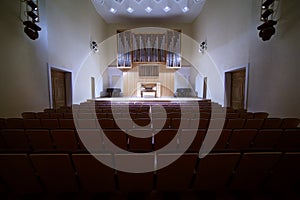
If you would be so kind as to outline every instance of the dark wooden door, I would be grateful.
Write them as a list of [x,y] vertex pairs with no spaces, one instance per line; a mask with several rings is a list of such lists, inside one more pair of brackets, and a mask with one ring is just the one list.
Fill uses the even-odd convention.
[[245,69],[242,70],[231,72],[231,107],[235,109],[244,109],[245,91]]
[[52,85],[52,94],[53,108],[57,108],[66,106],[67,105],[66,96],[66,85],[65,72],[60,71],[51,69]]

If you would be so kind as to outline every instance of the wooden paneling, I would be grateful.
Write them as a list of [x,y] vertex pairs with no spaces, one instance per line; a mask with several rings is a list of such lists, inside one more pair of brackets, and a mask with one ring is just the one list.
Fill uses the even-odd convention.
[[245,69],[237,71],[231,73],[231,82],[232,86],[231,91],[231,107],[235,109],[243,109],[244,107],[245,89]]
[[65,77],[65,73],[60,71],[57,71],[52,69],[51,71],[52,83],[52,91],[53,107],[56,108],[66,106],[66,92]]
[[133,67],[129,70],[127,70],[123,72],[124,87],[124,96],[136,96],[137,92],[137,86],[138,82],[147,83],[154,83],[159,82],[161,85],[161,96],[173,96],[174,92],[174,74],[175,70],[173,69],[167,69],[165,65],[160,65],[159,76],[147,77],[140,77],[138,71],[138,63],[133,63]]

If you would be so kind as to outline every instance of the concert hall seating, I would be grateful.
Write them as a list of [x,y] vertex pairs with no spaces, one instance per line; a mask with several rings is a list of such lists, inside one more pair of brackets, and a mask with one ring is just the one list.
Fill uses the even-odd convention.
[[[94,102],[85,102],[72,108],[46,109],[42,112],[22,112],[22,118],[0,118],[0,195],[19,194],[17,195],[76,193],[108,193],[123,192],[128,193],[137,192],[150,193],[154,191],[182,193],[187,191],[217,193],[236,193],[271,192],[275,194],[284,194],[297,191],[299,185],[300,133],[299,124],[300,120],[295,118],[268,118],[268,113],[260,112],[235,111],[229,108],[224,109],[220,105],[207,101],[199,101],[200,120],[195,116],[193,105],[186,102],[183,109],[175,102],[154,102],[162,106],[150,108],[152,102],[138,102],[128,105],[132,119],[128,119],[127,109],[123,102],[117,103],[116,113],[112,113],[111,102],[98,101]],[[155,171],[144,173],[130,173],[119,170],[120,162],[124,163],[130,158],[153,160]],[[218,140],[210,153],[204,157],[199,156],[199,151],[207,135],[214,137]],[[166,160],[174,158],[180,156],[176,161],[161,170],[157,168]],[[91,153],[98,155],[117,168],[113,169],[98,161]],[[210,129],[209,124],[224,120],[224,125],[219,129]],[[167,150],[161,149],[174,139]],[[120,148],[115,150],[112,145],[116,145]],[[227,109],[227,113],[217,113]],[[157,154],[150,153],[158,150]]]

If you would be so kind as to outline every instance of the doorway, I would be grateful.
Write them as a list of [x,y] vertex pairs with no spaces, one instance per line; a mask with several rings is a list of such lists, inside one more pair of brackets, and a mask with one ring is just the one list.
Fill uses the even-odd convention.
[[95,89],[95,78],[93,77],[91,77],[91,91],[92,99],[95,99],[96,98]]
[[247,109],[247,80],[246,75],[247,73],[246,68],[242,68],[231,71],[225,73],[225,98],[226,100],[225,105],[227,105],[227,107],[231,107],[231,108],[240,110],[241,109]]
[[52,108],[56,109],[62,107],[71,106],[72,104],[72,84],[71,79],[72,77],[71,72],[64,71],[59,69],[51,68],[51,88],[52,104]]
[[203,82],[203,99],[206,99],[207,97],[207,77],[204,77]]

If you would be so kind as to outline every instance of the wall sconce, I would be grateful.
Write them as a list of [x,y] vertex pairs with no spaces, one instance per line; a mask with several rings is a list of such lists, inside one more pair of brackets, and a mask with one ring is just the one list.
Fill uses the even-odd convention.
[[278,21],[274,20],[274,12],[275,14],[278,10],[279,0],[262,0],[261,5],[261,11],[260,20],[265,22],[256,28],[259,30],[259,37],[264,41],[270,40],[273,34],[274,35],[275,33],[275,29],[273,26],[277,24],[277,22]]
[[[25,12],[26,20],[22,22],[25,27],[24,26],[24,31],[29,38],[33,40],[36,40],[39,36],[38,30],[39,31],[41,31],[41,27],[40,27],[34,23],[39,22],[39,17],[38,0],[19,0],[22,1],[20,2],[25,4],[25,8],[24,14]],[[22,6],[21,4],[21,8],[22,10]]]
[[205,54],[204,53],[204,51],[207,50],[207,41],[205,40],[206,41],[202,41],[199,45],[199,51],[198,49],[199,53]]
[[97,42],[95,41],[91,41],[90,46],[91,50],[95,53],[97,53],[99,51]]

